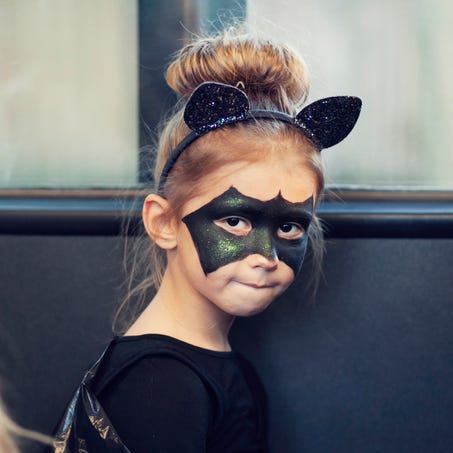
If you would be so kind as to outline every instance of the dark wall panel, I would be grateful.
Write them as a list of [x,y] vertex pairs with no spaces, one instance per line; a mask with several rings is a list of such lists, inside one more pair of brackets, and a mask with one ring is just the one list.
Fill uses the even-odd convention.
[[270,427],[272,451],[299,452],[453,452],[453,432],[451,428],[453,417],[453,240],[357,240],[349,239],[329,242],[325,263],[325,277],[315,305],[303,301],[303,285],[294,286],[286,298],[274,304],[268,311],[253,319],[243,320],[236,324],[234,335],[238,343],[255,364],[270,392]]
[[0,236],[0,375],[3,379],[3,392],[12,413],[23,426],[47,432],[52,429],[88,364],[93,361],[110,337],[110,327],[114,303],[118,300],[119,286],[121,279],[121,245],[116,237],[62,236]]

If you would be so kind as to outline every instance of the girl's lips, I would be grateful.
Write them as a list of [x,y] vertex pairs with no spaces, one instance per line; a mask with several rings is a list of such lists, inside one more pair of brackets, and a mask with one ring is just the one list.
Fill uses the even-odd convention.
[[245,286],[250,287],[256,289],[263,289],[270,288],[276,285],[267,284],[263,285],[253,283],[241,282],[237,282]]

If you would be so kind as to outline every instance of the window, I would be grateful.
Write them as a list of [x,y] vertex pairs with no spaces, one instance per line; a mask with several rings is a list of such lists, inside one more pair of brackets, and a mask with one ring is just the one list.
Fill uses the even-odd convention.
[[407,0],[373,2],[362,0],[335,1],[297,0],[241,0],[132,1],[104,0],[71,2],[51,0],[29,2],[3,2],[0,14],[0,45],[2,57],[0,74],[0,188],[106,188],[133,187],[147,178],[139,149],[150,142],[158,120],[174,100],[162,79],[169,54],[181,46],[186,30],[195,31],[202,25],[216,27],[234,17],[244,18],[258,29],[289,42],[301,51],[310,68],[312,89],[309,101],[335,94],[354,94],[363,98],[364,109],[356,130],[337,148],[324,151],[328,180],[331,186],[366,187],[408,186],[419,188],[453,188],[453,95],[449,85],[453,77],[453,6],[445,0],[411,2]]
[[362,115],[354,132],[336,148],[324,152],[329,183],[334,185],[387,186],[407,186],[431,188],[453,188],[453,96],[451,86],[453,75],[453,5],[445,0],[423,0],[416,2],[405,0],[372,2],[367,0],[327,1],[307,0],[284,0],[280,2],[249,0],[248,18],[259,28],[288,41],[304,55],[311,73],[312,89],[310,100],[335,94],[356,94],[364,100]]
[[134,1],[117,0],[69,2],[65,1],[42,0],[30,2],[2,2],[0,16],[0,36],[2,59],[0,80],[0,187],[83,187],[126,186],[135,184],[137,169],[137,111],[137,6]]

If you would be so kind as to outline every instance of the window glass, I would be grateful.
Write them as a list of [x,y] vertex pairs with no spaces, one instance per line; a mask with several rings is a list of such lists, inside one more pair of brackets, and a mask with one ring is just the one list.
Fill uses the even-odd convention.
[[450,87],[453,73],[453,4],[443,0],[385,0],[378,2],[359,0],[336,1],[298,0],[189,0],[185,1],[105,0],[68,2],[57,0],[1,1],[0,23],[0,188],[81,187],[131,187],[144,180],[140,173],[144,166],[139,148],[153,142],[153,130],[172,99],[163,79],[163,72],[170,53],[182,44],[184,34],[196,33],[199,26],[209,24],[217,28],[232,18],[242,18],[246,9],[247,20],[259,30],[291,44],[304,56],[310,69],[311,89],[309,101],[330,95],[351,94],[360,96],[364,102],[363,112],[357,127],[347,139],[331,150],[323,151],[330,186],[403,186],[453,189],[453,93]]
[[302,53],[310,69],[311,89],[309,101],[322,97],[340,94],[352,94],[360,96],[364,102],[362,114],[356,129],[345,141],[331,150],[324,151],[328,180],[332,185],[387,186],[403,186],[453,188],[453,91],[450,86],[453,76],[453,3],[443,0],[384,0],[377,2],[366,0],[339,1],[335,0],[282,0],[278,2],[267,0],[248,0],[248,20],[258,28],[282,40],[288,41]]
[[73,2],[54,0],[31,0],[27,1],[2,1],[0,12],[0,51],[2,64],[0,70],[0,187],[80,187],[129,186],[136,184],[137,174],[138,125],[137,104],[137,6],[134,0],[80,0]]

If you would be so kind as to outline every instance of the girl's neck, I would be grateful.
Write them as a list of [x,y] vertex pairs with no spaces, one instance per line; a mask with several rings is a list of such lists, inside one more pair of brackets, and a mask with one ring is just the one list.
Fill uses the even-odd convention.
[[150,303],[125,334],[127,336],[154,333],[167,335],[202,348],[220,351],[230,351],[231,349],[228,339],[229,331],[234,320],[233,316],[225,313],[196,293],[192,293],[181,289],[178,285],[173,284],[171,275],[167,272],[157,293]]

